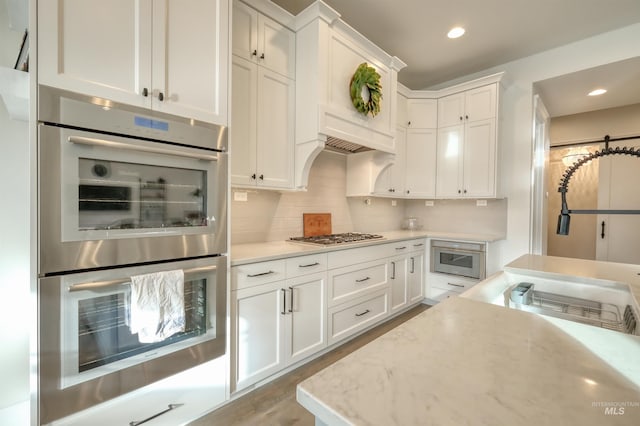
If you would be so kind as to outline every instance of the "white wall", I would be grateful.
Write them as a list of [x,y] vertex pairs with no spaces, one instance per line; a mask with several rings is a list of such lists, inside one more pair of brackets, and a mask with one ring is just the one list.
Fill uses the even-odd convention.
[[287,240],[290,236],[303,236],[303,213],[332,213],[332,231],[336,233],[353,231],[372,232],[399,229],[404,215],[404,200],[397,200],[397,206],[391,206],[391,200],[387,199],[372,198],[371,205],[366,205],[363,198],[346,198],[346,156],[328,151],[323,151],[316,159],[311,167],[307,192],[284,192],[234,189],[233,191],[247,192],[247,202],[231,201],[231,244]]
[[507,217],[507,239],[500,243],[504,264],[530,251],[531,233],[532,160],[533,140],[533,86],[535,82],[625,59],[640,56],[640,23],[586,39],[486,70],[482,72],[439,85],[442,87],[501,71],[505,71],[505,92],[501,101],[502,105],[499,134],[503,150],[502,157],[500,161],[505,194],[509,201]]
[[[29,269],[30,261],[30,185],[28,123],[21,121],[14,121],[9,119],[4,103],[0,100],[0,196],[2,200],[0,214],[0,292],[2,296],[0,304],[0,375],[2,382],[0,386],[0,424],[11,424],[5,415],[4,408],[29,399],[29,334],[32,321],[29,301],[30,293]],[[22,32],[9,30],[5,1],[0,3],[0,66],[13,68],[19,49],[22,38]]]

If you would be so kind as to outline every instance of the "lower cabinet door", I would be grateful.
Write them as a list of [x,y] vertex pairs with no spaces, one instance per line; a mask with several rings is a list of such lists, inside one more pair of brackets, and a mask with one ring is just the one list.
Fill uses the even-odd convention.
[[232,315],[233,357],[234,363],[233,374],[235,387],[232,391],[240,390],[265,378],[283,368],[285,364],[284,344],[285,322],[288,316],[284,306],[288,297],[286,285],[284,281],[272,283],[239,290],[232,292]]
[[390,260],[389,263],[389,280],[391,284],[391,313],[395,312],[407,306],[408,301],[407,282],[407,257],[398,257]]
[[327,278],[326,273],[318,273],[301,277],[287,281],[287,288],[288,294],[286,310],[288,327],[287,340],[287,364],[294,363],[321,350],[327,346],[326,329],[326,298]]
[[407,281],[408,303],[420,302],[424,297],[424,253],[412,253],[407,260]]

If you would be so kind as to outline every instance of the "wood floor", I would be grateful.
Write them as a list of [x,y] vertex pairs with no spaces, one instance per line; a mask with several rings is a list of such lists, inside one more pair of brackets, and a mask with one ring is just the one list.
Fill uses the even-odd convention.
[[314,417],[296,402],[296,384],[361,347],[402,323],[429,308],[428,305],[421,304],[416,307],[386,322],[312,361],[281,377],[247,394],[211,413],[191,423],[190,426],[229,425],[278,425],[287,426],[291,425],[308,426],[314,426]]

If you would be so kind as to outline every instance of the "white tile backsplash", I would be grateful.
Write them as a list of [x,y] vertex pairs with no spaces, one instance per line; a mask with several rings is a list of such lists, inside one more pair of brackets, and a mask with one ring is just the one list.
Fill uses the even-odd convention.
[[403,219],[410,216],[419,217],[425,229],[444,232],[485,233],[506,233],[507,200],[488,200],[487,207],[475,207],[475,200],[436,200],[433,207],[424,207],[424,200],[396,200],[396,206],[392,206],[392,198],[370,198],[370,204],[366,204],[364,197],[346,197],[346,156],[325,150],[316,159],[311,169],[307,191],[293,192],[283,192],[249,189],[233,189],[233,191],[247,191],[247,201],[231,201],[231,244],[284,240],[303,234],[303,213],[332,213],[332,229],[334,233],[354,231],[365,232],[380,232],[400,229]]

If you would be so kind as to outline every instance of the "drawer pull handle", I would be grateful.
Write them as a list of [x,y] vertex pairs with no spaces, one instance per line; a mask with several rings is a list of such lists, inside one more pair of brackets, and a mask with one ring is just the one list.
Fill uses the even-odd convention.
[[418,243],[420,244],[413,244],[414,247],[420,247],[425,245],[422,243]]
[[247,277],[251,277],[250,278],[262,276],[273,274],[275,273],[275,272],[271,270],[269,271],[256,274],[248,274]]
[[360,279],[358,279],[354,280],[358,283],[363,282],[370,280],[370,277],[367,276],[367,277]]
[[355,315],[357,317],[359,317],[364,315],[370,312],[370,310],[368,309],[363,312],[358,314],[357,312]]
[[148,422],[158,417],[184,405],[184,404],[179,403],[181,404],[169,404],[167,409],[164,410],[145,419],[140,421],[133,421],[129,422],[129,426],[137,426]]
[[299,265],[300,268],[304,268],[316,266],[320,265],[319,261],[314,263],[303,265]]
[[281,313],[282,315],[286,315],[286,292],[287,292],[285,288],[281,288],[282,292],[283,300],[283,304]]
[[401,246],[403,247],[397,247],[394,249],[398,250],[402,250],[406,249],[406,246]]
[[447,283],[448,285],[457,287],[462,288],[466,287],[463,285],[451,283]]
[[288,311],[289,313],[293,313],[293,304],[294,292],[294,288],[290,286],[289,288],[290,292],[290,305]]

